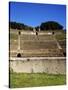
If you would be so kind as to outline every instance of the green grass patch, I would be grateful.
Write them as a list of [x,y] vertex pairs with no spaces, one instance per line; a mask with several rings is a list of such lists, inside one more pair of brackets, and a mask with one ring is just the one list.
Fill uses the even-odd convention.
[[8,38],[15,40],[17,40],[18,39],[18,35],[14,33],[15,34],[11,33],[10,32],[10,37]]
[[56,34],[55,36],[57,40],[62,40],[66,39],[66,34],[62,33],[64,34]]
[[28,87],[33,87],[42,86],[46,86],[59,85],[64,85],[66,82],[66,76],[64,75],[59,75],[61,74],[57,75],[50,74],[40,73],[11,73],[10,76],[10,88],[15,88]]

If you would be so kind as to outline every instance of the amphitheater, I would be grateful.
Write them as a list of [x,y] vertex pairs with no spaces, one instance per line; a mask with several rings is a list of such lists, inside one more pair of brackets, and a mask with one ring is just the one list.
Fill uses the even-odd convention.
[[[54,74],[65,74],[66,72],[66,54],[65,56],[66,48],[66,42],[65,38],[63,39],[57,39],[56,36],[57,34],[59,38],[60,35],[61,36],[62,33],[60,32],[54,34],[54,35],[50,32],[44,32],[40,31],[38,34],[38,36],[34,33],[36,32],[30,31],[21,31],[20,40],[20,51],[18,48],[18,29],[17,31],[15,30],[10,30],[10,38],[9,36],[10,44],[9,51],[10,55],[9,58],[9,64],[10,70],[12,70],[17,73],[41,73],[45,72],[43,73]],[[19,53],[21,53],[21,57],[17,57],[18,52]]]

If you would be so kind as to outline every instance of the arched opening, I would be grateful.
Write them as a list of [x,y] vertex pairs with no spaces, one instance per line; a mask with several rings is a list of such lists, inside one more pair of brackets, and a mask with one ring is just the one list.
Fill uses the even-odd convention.
[[21,57],[21,54],[19,53],[18,52],[17,57]]
[[66,56],[66,52],[63,52],[63,55]]

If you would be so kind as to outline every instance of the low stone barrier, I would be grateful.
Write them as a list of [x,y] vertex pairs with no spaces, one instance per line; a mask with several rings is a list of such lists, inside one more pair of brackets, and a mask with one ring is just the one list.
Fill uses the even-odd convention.
[[13,72],[20,73],[42,73],[55,74],[66,74],[66,58],[64,57],[52,57],[48,58],[44,57],[38,57],[24,58],[13,58],[11,57],[9,61],[10,70],[13,70]]

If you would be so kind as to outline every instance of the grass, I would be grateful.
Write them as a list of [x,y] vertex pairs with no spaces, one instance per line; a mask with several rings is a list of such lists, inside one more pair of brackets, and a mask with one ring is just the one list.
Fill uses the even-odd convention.
[[11,73],[10,76],[10,88],[15,88],[28,87],[32,87],[45,86],[59,85],[63,85],[66,84],[66,76],[64,75],[59,75],[61,74],[55,75],[51,74],[39,73],[29,73],[31,74],[27,73]]
[[60,34],[56,34],[55,36],[57,40],[62,40],[66,39],[66,34],[64,33]]
[[18,35],[16,34],[10,33],[10,40],[12,39],[15,40],[13,39],[17,40],[18,39]]

